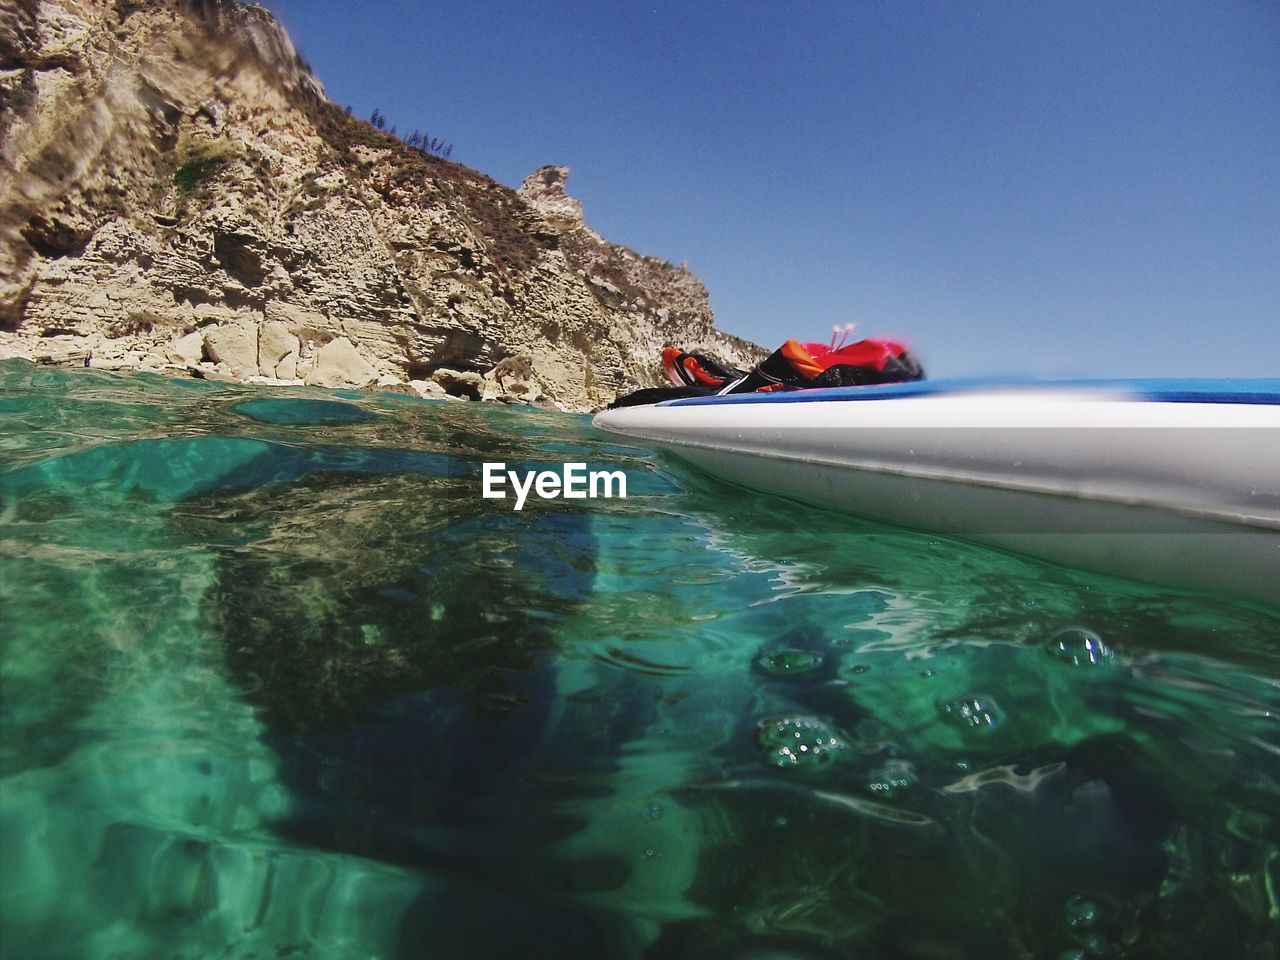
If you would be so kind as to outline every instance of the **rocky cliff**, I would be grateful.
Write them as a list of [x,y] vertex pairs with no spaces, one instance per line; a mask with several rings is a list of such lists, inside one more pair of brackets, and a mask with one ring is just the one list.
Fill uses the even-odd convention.
[[704,286],[687,270],[607,242],[584,224],[580,204],[565,193],[566,168],[545,166],[514,191],[475,171],[413,148],[333,106],[269,12],[230,0],[0,0],[0,356],[123,367],[190,370],[198,375],[341,386],[409,384],[463,395],[539,398],[575,411],[602,405],[624,388],[656,382],[659,347],[668,339],[745,365],[758,355],[755,346],[716,331]]

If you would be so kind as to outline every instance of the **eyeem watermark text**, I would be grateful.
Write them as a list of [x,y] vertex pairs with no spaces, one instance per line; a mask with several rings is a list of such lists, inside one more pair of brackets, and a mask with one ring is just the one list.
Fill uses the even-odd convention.
[[482,496],[487,499],[503,499],[508,496],[505,487],[509,484],[515,495],[514,511],[521,511],[530,493],[534,493],[541,499],[626,498],[626,474],[622,471],[588,471],[586,463],[564,463],[560,472],[552,470],[519,472],[506,469],[506,463],[486,461],[483,465]]

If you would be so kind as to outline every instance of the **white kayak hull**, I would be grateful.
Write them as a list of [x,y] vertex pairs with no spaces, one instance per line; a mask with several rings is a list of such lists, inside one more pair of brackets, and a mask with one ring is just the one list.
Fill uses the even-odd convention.
[[911,389],[862,388],[762,397],[686,401],[605,411],[594,422],[605,431],[655,445],[720,479],[809,504],[933,533],[960,537],[1057,562],[1170,586],[1235,595],[1280,606],[1280,406],[1258,395],[1194,389],[1143,393],[1118,385],[1053,385]]

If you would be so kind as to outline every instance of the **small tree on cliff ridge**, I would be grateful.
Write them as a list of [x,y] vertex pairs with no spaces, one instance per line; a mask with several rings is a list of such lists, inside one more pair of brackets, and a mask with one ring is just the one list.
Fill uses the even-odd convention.
[[447,160],[451,158],[452,150],[452,145],[445,143],[441,138],[430,138],[428,134],[416,129],[405,138],[399,138],[396,125],[392,125],[387,129],[387,119],[380,109],[375,108],[368,121],[371,127],[402,140],[409,147],[424,155],[433,155],[439,158]]

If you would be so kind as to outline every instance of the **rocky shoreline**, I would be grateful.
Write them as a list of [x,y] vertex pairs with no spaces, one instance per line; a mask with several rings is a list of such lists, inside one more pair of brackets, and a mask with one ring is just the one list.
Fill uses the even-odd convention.
[[83,367],[114,372],[147,372],[166,376],[281,388],[309,386],[400,393],[421,398],[472,401],[495,401],[577,413],[549,399],[532,378],[528,366],[507,359],[485,374],[439,368],[428,379],[406,380],[387,374],[377,375],[346,338],[339,338],[300,358],[299,376],[288,378],[259,374],[236,376],[223,364],[206,358],[182,357],[185,337],[169,344],[148,345],[132,337],[126,345],[95,337],[61,336],[35,342],[0,332],[0,361],[14,359],[44,366]]

